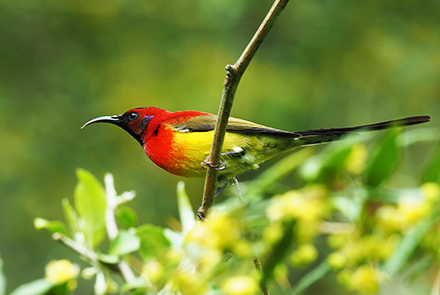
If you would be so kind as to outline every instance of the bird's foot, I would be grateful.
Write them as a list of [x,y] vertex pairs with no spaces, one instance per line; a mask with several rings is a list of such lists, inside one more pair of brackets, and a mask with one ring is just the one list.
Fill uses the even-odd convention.
[[206,219],[206,214],[205,210],[201,207],[200,207],[197,212],[197,216],[199,221],[205,221]]
[[206,161],[201,162],[201,167],[206,170],[208,169],[207,166],[214,168],[219,171],[224,170],[226,168],[226,164],[224,162],[220,162],[220,164],[214,165],[212,164],[209,156],[204,160]]
[[[212,168],[216,168],[218,171],[223,170],[226,168],[226,164],[225,163],[220,161],[220,164],[216,165],[213,165],[210,160],[210,159],[209,155],[205,160],[206,161],[201,162],[201,167],[206,170],[207,170],[207,166],[208,166]],[[244,152],[242,148],[237,147],[232,150],[232,151],[224,153],[221,154],[221,157],[229,155],[237,156],[241,156],[243,153]]]

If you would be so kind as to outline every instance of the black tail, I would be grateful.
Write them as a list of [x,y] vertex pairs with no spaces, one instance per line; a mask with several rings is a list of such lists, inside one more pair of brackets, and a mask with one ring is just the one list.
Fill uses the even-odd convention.
[[429,122],[431,118],[430,116],[414,116],[400,119],[387,121],[378,123],[350,127],[323,129],[310,130],[306,131],[294,132],[303,136],[298,139],[304,142],[300,145],[307,145],[323,143],[332,141],[336,140],[345,135],[353,132],[357,132],[372,131],[381,130],[393,127],[398,127],[414,125]]

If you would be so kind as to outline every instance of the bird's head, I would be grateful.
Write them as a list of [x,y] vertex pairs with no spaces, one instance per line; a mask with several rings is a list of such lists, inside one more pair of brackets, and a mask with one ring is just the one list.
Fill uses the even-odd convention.
[[131,135],[143,146],[145,138],[149,136],[155,130],[162,120],[164,115],[169,112],[163,109],[152,107],[145,107],[143,108],[135,108],[128,111],[123,114],[119,115],[108,116],[104,116],[93,119],[84,124],[81,128],[83,128],[89,125],[96,123],[110,123],[116,125],[120,127],[126,131]]

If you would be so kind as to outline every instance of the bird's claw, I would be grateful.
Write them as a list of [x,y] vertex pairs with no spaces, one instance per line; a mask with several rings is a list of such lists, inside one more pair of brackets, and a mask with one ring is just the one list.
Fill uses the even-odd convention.
[[206,161],[201,162],[201,167],[206,170],[208,169],[207,165],[208,166],[212,168],[214,168],[219,171],[224,170],[226,168],[226,164],[225,163],[220,161],[220,164],[214,165],[211,163],[209,155],[205,160]]
[[202,212],[198,211],[197,214],[198,220],[200,221],[204,221],[206,220],[206,216],[205,216],[204,212]]

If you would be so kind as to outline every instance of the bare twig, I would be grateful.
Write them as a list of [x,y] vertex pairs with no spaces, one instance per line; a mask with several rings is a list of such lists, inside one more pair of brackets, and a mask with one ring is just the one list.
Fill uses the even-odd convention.
[[[270,294],[267,287],[266,281],[260,281],[260,287],[263,293],[263,295],[270,295]],[[261,263],[258,257],[255,257],[253,260],[255,268],[258,269],[256,270],[262,274],[262,268]]]
[[200,220],[204,220],[208,212],[209,208],[213,205],[217,178],[217,170],[215,167],[220,167],[220,155],[223,143],[227,125],[237,87],[241,78],[256,52],[278,17],[290,0],[276,0],[252,39],[240,57],[235,64],[226,66],[227,72],[218,115],[209,159],[209,163],[205,182],[204,193],[202,204],[198,210],[198,216]]

